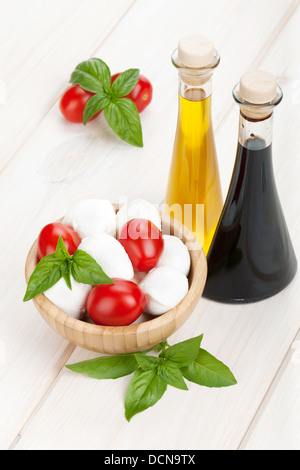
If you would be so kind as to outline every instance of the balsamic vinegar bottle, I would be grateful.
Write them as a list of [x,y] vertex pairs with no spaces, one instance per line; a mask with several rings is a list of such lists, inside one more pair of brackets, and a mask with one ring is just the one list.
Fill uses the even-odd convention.
[[220,302],[235,303],[246,303],[259,301],[274,295],[286,287],[293,279],[297,270],[297,262],[280,202],[273,173],[272,150],[273,111],[282,99],[282,91],[273,76],[265,72],[255,71],[246,73],[233,91],[233,97],[240,107],[239,136],[236,160],[231,182],[226,201],[211,245],[207,256],[208,266],[208,278],[204,293],[204,297]]

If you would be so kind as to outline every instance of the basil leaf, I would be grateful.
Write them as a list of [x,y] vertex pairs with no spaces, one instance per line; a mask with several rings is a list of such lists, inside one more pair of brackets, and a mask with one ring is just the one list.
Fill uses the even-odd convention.
[[199,352],[200,345],[203,337],[203,334],[199,336],[176,344],[164,350],[159,356],[172,361],[174,368],[176,365],[180,368],[186,366],[196,359]]
[[139,365],[144,371],[157,368],[161,361],[160,359],[154,356],[146,356],[142,354],[135,354],[136,361],[137,361]]
[[158,375],[155,369],[144,371],[140,368],[136,370],[136,371],[129,385],[125,399],[125,416],[128,422],[133,416],[143,411],[156,404],[166,391],[167,383]]
[[164,351],[166,347],[169,347],[167,340],[163,340],[162,342],[158,344],[156,348],[158,352]]
[[188,390],[188,388],[183,378],[182,372],[179,368],[175,368],[173,367],[166,361],[163,365],[158,368],[158,372],[162,379],[170,385],[176,388],[183,390]]
[[106,89],[110,89],[111,83],[111,74],[109,68],[105,62],[98,58],[92,58],[77,65],[71,76],[70,82],[75,85],[78,85],[85,90],[90,92],[97,93],[102,92]]
[[105,107],[110,103],[110,97],[105,92],[101,92],[94,95],[88,100],[85,106],[83,116],[83,121],[84,125],[99,111]]
[[71,260],[66,259],[61,265],[61,272],[62,276],[66,283],[67,287],[71,290],[72,290],[71,277],[71,268],[72,264]]
[[139,70],[137,69],[128,69],[119,75],[113,83],[111,89],[115,97],[121,97],[129,94],[133,89],[138,81],[139,77]]
[[112,280],[107,276],[97,262],[88,254],[82,250],[77,249],[73,256],[73,260],[72,264],[71,273],[76,282],[92,285],[107,284],[114,284]]
[[71,259],[72,257],[69,253],[61,236],[60,235],[57,243],[55,255],[57,259],[62,260]]
[[23,300],[24,302],[32,299],[38,295],[44,292],[50,288],[60,280],[62,276],[61,270],[61,266],[62,262],[56,258],[55,254],[49,254],[40,260],[29,279],[26,292]]
[[104,108],[104,115],[109,125],[112,129],[121,139],[130,144],[139,147],[143,147],[142,127],[141,126],[140,116],[136,107],[133,101],[127,98],[117,98]]
[[235,378],[228,367],[205,350],[201,349],[200,350],[195,360],[191,364],[186,367],[181,369],[183,376],[188,380],[202,386],[211,387],[225,387],[235,385],[237,382]]
[[65,367],[75,372],[97,379],[116,379],[128,375],[132,373],[139,367],[134,354],[125,354],[123,355],[118,355],[103,357],[77,363],[78,364],[66,365]]

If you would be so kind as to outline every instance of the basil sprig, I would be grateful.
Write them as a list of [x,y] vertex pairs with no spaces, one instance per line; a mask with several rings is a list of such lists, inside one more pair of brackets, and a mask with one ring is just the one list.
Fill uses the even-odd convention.
[[63,277],[69,289],[72,290],[71,277],[79,283],[91,285],[106,284],[113,284],[113,282],[104,272],[97,262],[88,254],[82,250],[77,249],[73,255],[69,254],[67,249],[61,236],[60,236],[57,243],[56,252],[45,256],[39,261],[29,279],[26,292],[23,301],[26,302],[43,293],[52,287]]
[[[235,385],[237,381],[229,368],[201,347],[203,335],[201,335],[171,346],[165,341],[144,352],[106,356],[65,366],[71,371],[97,379],[115,379],[134,374],[129,384],[125,398],[125,416],[128,422],[135,415],[155,405],[163,396],[169,385],[182,390],[189,390],[185,380],[207,387],[226,387]],[[158,351],[158,355],[148,355],[149,351]]]
[[134,146],[143,147],[143,140],[140,116],[135,103],[131,100],[124,97],[132,91],[139,79],[139,69],[129,69],[120,74],[112,84],[110,70],[106,63],[98,58],[92,58],[77,65],[71,76],[70,82],[74,85],[78,85],[85,90],[90,92],[95,93],[87,102],[84,110],[83,119],[84,125],[98,112],[103,109],[105,119],[113,131],[124,141]]

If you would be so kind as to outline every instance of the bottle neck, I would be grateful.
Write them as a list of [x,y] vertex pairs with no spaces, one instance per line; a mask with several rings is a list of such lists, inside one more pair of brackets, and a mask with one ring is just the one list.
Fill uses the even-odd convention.
[[193,145],[199,145],[199,142],[203,142],[207,135],[212,132],[211,101],[211,79],[201,83],[190,83],[192,82],[187,83],[186,79],[179,77],[179,89],[178,112],[178,128],[177,126],[178,135],[184,136],[185,142],[188,142]]
[[253,144],[259,142],[260,149],[267,148],[272,144],[273,130],[273,112],[268,116],[263,119],[252,119],[246,116],[241,109],[239,120],[239,143],[244,147],[248,148],[252,146],[251,144],[253,141]]
[[212,92],[212,74],[208,75],[201,76],[195,75],[191,75],[184,73],[178,73],[178,82],[179,92],[180,96],[190,101],[201,101],[211,96]]

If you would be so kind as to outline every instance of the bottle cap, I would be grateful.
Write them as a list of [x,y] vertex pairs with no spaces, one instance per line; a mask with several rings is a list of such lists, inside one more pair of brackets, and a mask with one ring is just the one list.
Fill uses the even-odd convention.
[[240,83],[240,98],[245,101],[249,103],[258,104],[264,104],[271,103],[276,98],[277,92],[277,82],[275,77],[271,74],[267,72],[263,71],[256,70],[245,73],[241,78]]
[[212,41],[208,38],[202,35],[196,34],[191,34],[184,37],[179,41],[178,48],[178,58],[180,62],[183,65],[187,67],[200,68],[208,66],[213,63],[214,57],[214,45]]
[[245,73],[241,78],[238,84],[234,87],[233,96],[240,106],[242,112],[246,117],[257,120],[265,119],[273,113],[274,107],[278,105],[282,99],[283,95],[281,88],[278,86],[276,78],[271,74],[267,72],[258,70],[254,70]]

